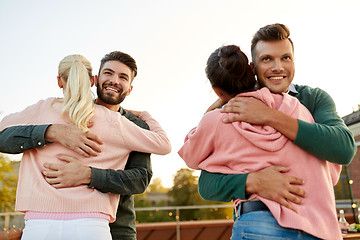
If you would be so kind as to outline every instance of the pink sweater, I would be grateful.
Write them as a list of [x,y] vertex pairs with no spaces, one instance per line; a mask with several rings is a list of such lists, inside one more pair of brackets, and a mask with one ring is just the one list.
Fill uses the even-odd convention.
[[[60,154],[75,156],[87,165],[99,168],[108,169],[124,169],[128,156],[131,151],[147,152],[158,154],[168,154],[171,150],[170,143],[165,133],[160,126],[147,112],[143,112],[140,116],[142,120],[146,121],[152,131],[150,131],[140,128],[117,112],[111,111],[104,107],[99,105],[95,105],[95,114],[92,120],[94,124],[90,129],[91,132],[97,135],[103,140],[102,151],[97,157],[93,157],[85,158],[68,149],[57,143],[50,144],[31,150],[24,152],[20,166],[19,178],[17,190],[16,203],[16,211],[21,211],[67,213],[79,213],[96,212],[110,215],[111,223],[115,220],[118,203],[120,195],[101,192],[83,185],[76,187],[56,189],[47,183],[42,175],[42,171],[45,170],[43,166],[44,162],[55,163],[63,163],[55,157]],[[50,124],[67,124],[61,116],[61,111],[62,103],[56,102],[52,105],[54,98],[44,99],[20,112],[8,115],[0,123],[0,131],[8,127],[15,125]]]
[[[197,128],[192,129],[186,137],[184,145],[178,152],[190,168],[197,169],[203,169],[210,172],[216,172],[228,174],[255,172],[271,165],[280,165],[290,167],[289,175],[303,179],[305,183],[303,188],[307,194],[302,205],[295,205],[298,214],[277,203],[253,194],[250,199],[258,199],[266,204],[280,225],[288,228],[299,229],[319,238],[328,239],[342,239],[338,225],[333,187],[338,180],[341,169],[341,166],[317,158],[299,148],[279,132],[268,126],[251,125],[245,122],[236,122],[229,124],[221,122],[226,115],[219,110],[215,110],[204,115]],[[309,122],[315,122],[306,108],[295,98],[287,94],[271,94],[268,89],[264,88],[258,91],[240,94],[240,96],[251,96],[261,100],[267,105],[291,116]],[[239,205],[242,200],[238,199],[234,201],[235,206]]]

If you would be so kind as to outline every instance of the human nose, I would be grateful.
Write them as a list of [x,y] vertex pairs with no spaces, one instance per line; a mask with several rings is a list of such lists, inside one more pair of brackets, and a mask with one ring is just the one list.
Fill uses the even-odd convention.
[[276,59],[274,62],[272,69],[272,71],[277,72],[283,71],[284,69],[282,63],[280,59]]
[[116,75],[114,75],[109,79],[112,84],[116,84],[116,85],[120,83],[120,78]]

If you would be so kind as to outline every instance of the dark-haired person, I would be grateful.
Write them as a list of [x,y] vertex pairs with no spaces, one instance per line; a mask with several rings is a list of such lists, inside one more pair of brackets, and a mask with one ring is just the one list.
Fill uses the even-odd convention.
[[[144,192],[150,181],[152,176],[150,157],[150,153],[135,152],[131,152],[124,170],[105,169],[90,167],[73,157],[67,156],[63,156],[64,164],[45,164],[49,169],[43,172],[47,176],[45,179],[56,188],[63,188],[83,185],[87,185],[100,191],[120,194],[120,201],[118,206],[116,222],[110,224],[112,239],[136,240],[136,233],[134,203],[134,199],[132,195]],[[30,149],[56,142],[60,143],[77,153],[86,157],[93,156],[97,156],[101,151],[101,146],[102,141],[94,134],[90,132],[85,133],[75,128],[71,125],[53,124],[48,124],[44,125],[14,126],[7,128],[0,132],[0,151],[8,153],[20,153]],[[149,129],[148,125],[143,121],[131,113],[121,108],[120,104],[132,89],[131,84],[133,79],[137,74],[137,68],[135,60],[129,55],[118,51],[114,51],[104,56],[101,61],[101,65],[99,69],[99,81],[96,86],[103,89],[97,89],[98,95],[97,103],[105,103],[105,104],[142,128]],[[125,74],[109,69],[109,62],[123,64],[130,70],[131,82],[123,82],[120,92],[112,94],[111,92],[107,93],[100,82],[107,74],[107,77],[123,78]],[[118,89],[120,84],[114,84]]]
[[[356,146],[352,132],[347,128],[343,121],[337,114],[335,104],[330,95],[319,88],[312,88],[308,86],[292,84],[295,71],[294,58],[294,45],[290,38],[290,31],[284,24],[271,24],[259,29],[253,37],[251,47],[252,61],[251,65],[254,69],[260,87],[268,87],[271,92],[278,93],[287,92],[298,99],[310,112],[316,123],[308,123],[289,116],[267,106],[260,101],[252,98],[235,97],[226,104],[223,109],[224,112],[233,113],[228,119],[223,120],[227,122],[236,121],[244,121],[254,124],[271,126],[287,137],[299,147],[319,158],[336,164],[345,165],[351,162],[356,152]],[[283,166],[270,166],[259,171],[245,174],[233,174],[227,175],[202,171],[199,180],[199,192],[202,197],[207,200],[228,202],[234,199],[247,199],[251,194],[255,193],[267,199],[275,201],[288,208],[295,209],[293,204],[301,204],[304,200],[305,192],[301,187],[303,180],[282,173],[291,170]],[[256,211],[256,207],[244,211]]]
[[[190,168],[201,169],[211,172],[230,174],[245,173],[259,170],[272,165],[283,165],[291,168],[290,175],[299,177],[309,184],[304,184],[304,190],[309,194],[304,204],[297,206],[295,212],[275,202],[254,194],[249,198],[256,204],[263,207],[264,213],[257,212],[258,216],[243,216],[240,221],[236,220],[233,229],[232,239],[240,239],[243,233],[252,234],[262,238],[275,237],[310,239],[341,239],[341,233],[338,225],[333,186],[337,182],[342,166],[321,160],[299,148],[286,137],[273,128],[268,126],[253,125],[245,122],[235,122],[228,124],[222,120],[229,115],[218,109],[204,115],[197,128],[192,129],[186,137],[183,147],[179,150],[179,154]],[[315,123],[309,111],[295,98],[287,94],[272,94],[267,87],[254,91],[256,80],[247,58],[237,45],[228,45],[215,50],[210,56],[207,63],[206,73],[214,91],[223,102],[227,102],[235,96],[246,97],[252,97],[260,100],[270,107],[306,122]],[[257,219],[261,216],[262,228],[248,223]],[[234,201],[235,209],[241,208],[240,204],[245,201],[238,199]],[[296,156],[296,162],[287,156]],[[305,164],[308,170],[302,171]]]

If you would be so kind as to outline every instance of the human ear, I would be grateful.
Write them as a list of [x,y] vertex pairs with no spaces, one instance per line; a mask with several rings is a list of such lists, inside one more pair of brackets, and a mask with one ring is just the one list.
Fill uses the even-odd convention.
[[223,93],[220,89],[216,87],[212,87],[212,88],[216,94],[220,99],[223,97]]
[[224,102],[228,102],[233,96],[230,95],[226,92],[216,87],[212,87],[217,96]]
[[250,67],[254,74],[255,74],[255,67],[253,63],[254,62],[250,62]]
[[63,82],[61,78],[62,77],[57,76],[57,80],[59,88],[63,88]]
[[95,82],[95,76],[91,76],[90,80],[91,84],[91,87],[93,87]]
[[133,86],[131,84],[128,92],[127,95],[128,96],[130,94],[133,88]]

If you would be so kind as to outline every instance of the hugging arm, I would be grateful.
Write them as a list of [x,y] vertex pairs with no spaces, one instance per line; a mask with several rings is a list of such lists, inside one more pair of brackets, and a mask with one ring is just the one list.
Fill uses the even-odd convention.
[[[150,155],[149,153],[131,152],[124,170],[102,169],[92,168],[92,180],[89,187],[93,187],[100,191],[104,192],[108,192],[115,193],[123,195],[128,195],[139,194],[144,192],[148,186],[152,177],[152,171]],[[145,129],[149,130],[149,126],[143,121],[128,111],[122,110],[121,112],[126,118],[134,123],[138,126]]]
[[352,160],[356,152],[356,146],[353,135],[344,123],[342,119],[337,115],[335,104],[332,98],[324,91],[318,88],[314,89],[306,86],[297,86],[298,93],[295,95],[299,100],[311,113],[316,123],[310,123],[297,119],[291,117],[275,109],[270,108],[258,100],[248,98],[238,97],[231,100],[223,109],[224,112],[236,113],[228,117],[228,121],[244,121],[260,125],[268,125],[276,129],[291,140],[298,146],[304,150],[317,157],[330,162],[343,165],[349,164]]
[[296,139],[293,141],[296,145],[319,158],[323,159],[336,164],[347,165],[352,161],[357,149],[355,141],[352,133],[345,124],[343,120],[337,115],[335,104],[332,98],[324,91],[318,88],[309,90],[300,88],[299,93],[302,89],[302,94],[299,98],[300,102],[306,106],[314,117],[315,123],[313,124],[298,120],[299,128]]
[[93,187],[102,192],[109,192],[124,195],[131,195],[143,193],[146,189],[149,184],[152,177],[152,172],[150,158],[150,153],[131,152],[124,170],[102,169],[95,168],[91,168],[92,172],[92,180],[88,187]]
[[[76,179],[75,172],[84,172],[84,174],[79,181],[80,183],[84,179],[84,183],[102,192],[109,192],[117,194],[126,195],[140,194],[145,191],[152,177],[152,171],[150,157],[150,153],[131,152],[124,170],[104,169],[94,168],[86,166],[76,159],[72,158],[71,161],[77,164],[77,171],[72,171],[71,166],[68,164],[55,165],[49,166],[53,170],[49,173],[51,178],[47,179],[49,183],[54,185],[63,183],[72,179]],[[127,111],[122,110],[121,113],[128,119],[140,127],[145,129],[149,129],[149,127],[146,123]],[[89,179],[85,171],[80,170],[86,168],[91,168],[91,175]],[[59,185],[62,187],[67,187],[70,185]]]
[[[62,187],[77,186],[86,182],[90,183],[89,187],[94,187],[100,191],[131,195],[144,192],[150,181],[152,176],[152,172],[150,160],[150,154],[134,152],[130,154],[128,162],[124,170],[102,169],[91,168],[90,182],[85,173],[84,169],[89,167],[74,159],[63,164],[55,166],[50,165],[50,169],[46,171],[49,176],[50,184],[58,185],[60,183]],[[0,152],[9,153],[20,153],[43,145],[48,142],[45,139],[45,134],[50,125],[27,125],[23,126],[15,126],[9,127],[0,132]],[[140,125],[144,128],[147,128],[147,124],[139,120],[143,123],[135,123]],[[62,183],[57,177],[62,176]],[[79,174],[80,172],[85,174]]]
[[[292,139],[296,145],[317,157],[339,164],[348,164],[352,159],[356,151],[355,141],[351,132],[345,125],[341,118],[337,115],[335,105],[332,99],[327,93],[320,89],[313,89],[306,86],[298,86],[296,96],[305,107],[310,111],[314,118],[315,123],[308,123],[295,119],[294,131],[292,137],[282,132],[285,135]],[[251,173],[245,176],[239,177],[242,174],[222,176],[225,174],[215,174],[202,171],[199,181],[199,191],[204,199],[216,201],[228,201],[235,198],[247,199],[250,193],[256,193],[265,198],[272,200],[289,207],[289,202],[300,203],[302,199],[298,197],[306,195],[298,185],[303,183],[300,179],[289,179],[284,175],[280,175],[282,171],[273,172],[273,174],[267,174],[263,172]],[[231,121],[243,120],[241,114],[233,114]],[[224,111],[232,112],[238,107],[235,100],[232,106]],[[229,191],[217,191],[224,188],[230,188]],[[234,188],[231,184],[237,185],[236,190],[231,190]],[[272,170],[272,166],[262,170]],[[276,180],[272,179],[274,176],[278,176]],[[275,189],[275,192],[270,192],[270,189]],[[272,118],[278,121],[280,118]],[[289,123],[282,123],[286,126]],[[282,188],[276,188],[277,185]],[[266,110],[271,112],[271,109]]]
[[0,152],[12,154],[16,154],[21,153],[27,150],[42,146],[46,143],[44,135],[47,129],[50,125],[26,125],[22,126],[13,126],[6,128],[0,132]]
[[0,152],[14,154],[21,153],[27,150],[33,149],[53,142],[57,142],[74,151],[86,157],[90,156],[96,156],[101,150],[99,145],[103,143],[96,135],[89,133],[85,133],[77,129],[71,124],[66,125],[58,124],[46,124],[44,125],[27,125],[11,126],[0,131]]

